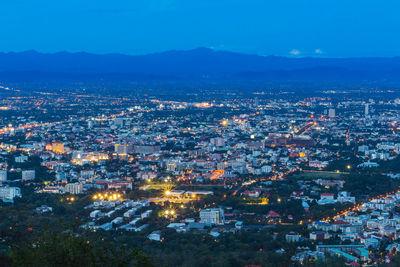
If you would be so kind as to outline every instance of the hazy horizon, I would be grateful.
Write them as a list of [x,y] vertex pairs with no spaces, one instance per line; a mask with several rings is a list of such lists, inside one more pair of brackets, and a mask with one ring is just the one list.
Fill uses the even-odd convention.
[[307,58],[313,58],[336,59],[341,59],[374,58],[396,58],[400,57],[400,55],[386,56],[339,56],[317,55],[289,55],[265,54],[249,53],[230,50],[218,49],[213,48],[209,47],[200,47],[196,47],[185,49],[175,49],[163,50],[145,53],[139,53],[137,54],[129,53],[111,52],[113,51],[103,53],[99,52],[91,52],[83,50],[77,51],[65,50],[61,50],[48,52],[35,49],[29,49],[18,51],[6,51],[0,50],[0,53],[8,54],[13,53],[27,53],[32,52],[40,54],[48,54],[48,55],[64,53],[75,54],[81,54],[104,55],[112,55],[135,56],[143,56],[156,54],[160,54],[172,52],[188,52],[203,49],[208,49],[214,52],[223,52],[244,55],[250,56],[271,57],[278,57],[298,59]]
[[77,52],[82,51],[98,54],[116,53],[138,55],[174,50],[189,50],[199,47],[249,54],[305,57],[309,56],[336,57],[387,57],[400,56],[400,39],[397,34],[400,23],[397,13],[400,3],[393,0],[385,1],[385,5],[376,0],[332,1],[307,1],[287,0],[276,2],[269,2],[257,0],[247,1],[206,0],[201,2],[176,0],[121,1],[113,2],[103,1],[53,1],[45,0],[35,1],[19,0],[17,1],[1,1],[0,6],[3,13],[0,19],[0,35],[4,41],[0,45],[0,51],[14,51],[19,52],[33,49],[45,53],[61,51]]

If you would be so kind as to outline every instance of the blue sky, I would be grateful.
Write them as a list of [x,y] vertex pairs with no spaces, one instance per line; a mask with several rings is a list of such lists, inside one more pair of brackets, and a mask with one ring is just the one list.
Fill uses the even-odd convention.
[[400,1],[395,0],[231,0],[95,0],[0,0],[0,51],[21,51],[33,49],[43,52],[72,51],[84,51],[96,53],[111,53],[142,54],[175,49],[182,50],[204,47],[262,55],[305,56],[345,57],[376,56],[400,56]]

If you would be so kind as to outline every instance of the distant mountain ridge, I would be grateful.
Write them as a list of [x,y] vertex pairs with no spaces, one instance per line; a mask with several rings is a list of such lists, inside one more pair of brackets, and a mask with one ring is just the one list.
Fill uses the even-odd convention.
[[257,81],[275,81],[290,80],[309,81],[324,80],[385,81],[396,82],[400,81],[400,57],[386,58],[324,58],[318,57],[294,58],[275,56],[264,56],[243,54],[223,51],[218,51],[206,48],[199,48],[180,52],[176,50],[159,53],[140,55],[106,54],[102,55],[83,52],[73,53],[68,52],[48,53],[41,53],[34,51],[0,53],[0,78],[7,79],[8,75],[15,77],[19,75],[23,79],[27,74],[38,73],[44,76],[56,73],[69,76],[90,75],[111,75],[134,79],[157,77],[172,79],[211,79],[216,81],[223,80],[233,81],[237,80],[244,81],[248,80]]

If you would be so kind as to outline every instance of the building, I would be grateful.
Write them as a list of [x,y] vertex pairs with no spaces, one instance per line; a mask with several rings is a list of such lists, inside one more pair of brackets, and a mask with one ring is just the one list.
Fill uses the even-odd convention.
[[369,114],[369,104],[367,104],[369,103],[365,104],[365,116],[368,116]]
[[103,214],[102,213],[100,210],[95,210],[90,213],[90,218],[95,218]]
[[140,215],[140,217],[141,219],[148,218],[152,212],[152,210],[148,210],[144,212]]
[[54,211],[53,210],[53,208],[45,205],[44,205],[41,206],[36,208],[36,212],[41,214],[45,213]]
[[0,182],[4,182],[7,181],[7,171],[5,170],[0,170]]
[[355,204],[355,197],[351,197],[349,192],[342,191],[338,193],[337,201],[341,203],[347,202],[351,202],[351,203]]
[[113,224],[110,222],[106,222],[108,223],[105,223],[100,226],[99,227],[99,228],[104,230],[107,231],[112,230],[113,228]]
[[379,164],[375,162],[373,162],[367,161],[369,162],[365,162],[358,165],[357,167],[364,168],[374,168],[379,167]]
[[219,208],[210,208],[208,209],[204,209],[200,211],[200,223],[212,224],[216,224],[220,225],[225,223],[224,213],[223,209]]
[[241,221],[237,221],[235,224],[235,228],[239,230],[241,230],[243,227],[243,222]]
[[80,176],[85,179],[89,179],[94,178],[95,174],[94,170],[81,170],[80,172]]
[[[353,262],[367,261],[368,259],[369,252],[365,249],[363,245],[317,245],[316,248],[317,251],[325,253],[328,253],[332,255],[343,257],[346,261]],[[352,256],[355,255],[359,257]]]
[[65,193],[76,194],[81,194],[83,191],[83,185],[80,183],[70,183],[65,185],[64,190]]
[[123,222],[123,218],[121,217],[117,217],[110,222],[113,224],[114,224],[118,225],[122,223]]
[[131,145],[127,144],[115,144],[114,149],[115,153],[117,153],[119,155],[125,155],[131,153],[132,153],[133,150]]
[[246,195],[250,197],[258,198],[260,195],[261,194],[261,190],[259,189],[256,189],[252,190],[246,190],[240,194],[242,195]]
[[371,248],[375,249],[379,247],[379,240],[375,238],[366,238],[364,242],[365,248],[367,248],[367,249],[371,247]]
[[328,161],[309,161],[309,167],[320,168],[320,169],[324,168],[328,166]]
[[22,181],[30,181],[35,179],[35,170],[24,170],[26,171],[22,171]]
[[225,140],[222,138],[217,137],[219,138],[214,138],[210,139],[210,143],[216,146],[217,147],[221,147],[225,145]]
[[335,109],[331,108],[330,110],[329,108],[328,114],[329,118],[335,118]]
[[291,232],[287,234],[286,233],[285,239],[287,240],[285,241],[289,243],[294,242],[298,242],[300,240],[300,236],[299,233],[295,232]]
[[89,120],[88,123],[88,129],[89,129],[93,128],[94,124],[94,121],[93,120]]
[[328,199],[333,200],[334,198],[334,194],[332,193],[321,193],[320,196],[321,201],[323,199]]
[[168,163],[167,166],[167,170],[171,172],[174,172],[176,169],[176,163],[172,162],[170,163]]
[[22,197],[20,188],[16,187],[0,187],[0,199],[4,201],[14,201],[12,200],[16,197]]
[[272,172],[273,168],[270,166],[266,165],[261,167],[261,172],[264,174]]
[[149,239],[155,241],[161,241],[161,232],[159,229],[158,231],[154,231],[146,237]]
[[161,146],[157,145],[135,145],[134,148],[134,153],[143,154],[151,154],[159,152],[161,150]]
[[115,118],[114,121],[114,125],[121,128],[124,127],[124,118]]
[[52,151],[56,153],[60,153],[60,154],[65,152],[64,145],[63,143],[59,142],[53,142],[52,145]]
[[365,247],[362,245],[317,245],[315,250],[326,253],[330,251],[328,250],[335,249],[340,250],[344,252],[356,252],[354,251],[358,249],[362,249]]
[[16,163],[23,163],[27,161],[28,159],[28,157],[24,155],[19,155],[21,156],[16,156],[14,159]]
[[330,237],[329,233],[325,232],[320,232],[321,231],[317,232],[311,232],[309,236],[309,239],[315,241],[320,241],[325,239],[329,239]]

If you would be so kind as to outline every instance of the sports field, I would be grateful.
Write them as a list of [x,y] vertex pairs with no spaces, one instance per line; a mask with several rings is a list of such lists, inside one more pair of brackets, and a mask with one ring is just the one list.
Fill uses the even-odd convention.
[[333,172],[313,171],[305,171],[303,172],[294,176],[294,177],[298,179],[344,179],[346,175],[350,174],[349,173],[343,172]]

